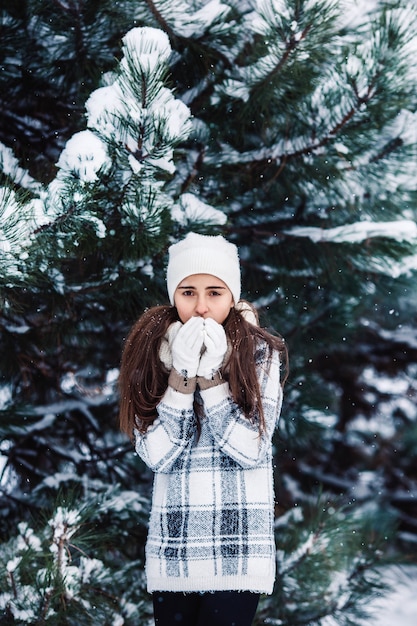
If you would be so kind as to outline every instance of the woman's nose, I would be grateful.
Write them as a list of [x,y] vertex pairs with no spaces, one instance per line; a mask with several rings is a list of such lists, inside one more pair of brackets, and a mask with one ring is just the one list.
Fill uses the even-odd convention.
[[203,316],[206,312],[207,314],[208,308],[206,298],[202,297],[198,299],[195,310],[198,315]]

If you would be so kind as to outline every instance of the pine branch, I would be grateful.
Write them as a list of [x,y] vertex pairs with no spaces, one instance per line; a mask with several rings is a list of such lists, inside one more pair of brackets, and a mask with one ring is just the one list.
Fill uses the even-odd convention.
[[7,571],[7,576],[10,582],[11,587],[12,589],[13,597],[16,598],[18,597],[18,593],[17,586],[15,578],[14,573],[13,571]]
[[42,600],[41,610],[39,619],[38,624],[42,624],[45,622],[47,614],[49,610],[53,596],[55,590],[52,588],[48,590],[47,589]]
[[402,137],[395,137],[386,143],[384,147],[376,154],[370,159],[369,163],[377,163],[377,162],[385,159],[390,156],[394,152],[395,152],[404,145],[404,141]]
[[206,152],[206,148],[203,144],[199,149],[197,158],[195,159],[192,167],[189,171],[187,176],[181,185],[180,194],[183,194],[190,188],[198,174],[199,174],[203,165]]
[[158,10],[153,0],[145,0],[152,14],[163,31],[167,33],[170,38],[172,45],[177,46],[178,44],[178,37],[169,25],[168,23],[162,15]]
[[82,58],[84,58],[86,49],[85,40],[82,25],[82,20],[83,0],[68,0],[68,2],[64,2],[63,0],[53,0],[54,4],[73,18],[72,22],[75,34],[75,39],[76,47]]
[[298,37],[291,35],[290,39],[286,42],[285,46],[285,50],[283,55],[275,67],[258,83],[254,86],[253,93],[259,91],[269,84],[270,81],[279,74],[282,69],[286,64],[292,54],[307,36],[313,25],[310,24],[306,26]]
[[[316,152],[322,148],[335,138],[341,132],[357,113],[359,113],[362,105],[368,104],[372,96],[372,86],[369,85],[366,94],[358,99],[356,105],[351,107],[335,125],[319,140],[306,145],[302,148],[289,152],[281,152],[281,143],[275,147],[267,148],[257,151],[252,151],[244,153],[239,153],[233,151],[233,164],[244,163],[256,163],[259,165],[269,166],[271,161],[277,161],[281,163],[279,172],[282,172],[282,166],[290,160],[294,160],[302,156],[310,155]],[[228,146],[224,151],[230,160],[230,152]]]
[[292,570],[298,567],[310,554],[315,544],[320,537],[320,530],[318,530],[314,533],[310,533],[308,537],[301,546],[298,547],[285,561],[283,566],[279,568],[279,574],[282,576],[286,574]]

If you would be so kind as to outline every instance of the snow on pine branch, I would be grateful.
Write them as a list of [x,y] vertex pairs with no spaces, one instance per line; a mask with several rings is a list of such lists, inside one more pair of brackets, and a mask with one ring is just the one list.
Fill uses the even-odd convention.
[[119,71],[110,84],[99,88],[92,93],[86,103],[88,130],[77,134],[68,143],[57,164],[66,172],[73,172],[86,182],[94,180],[100,171],[109,167],[108,142],[128,150],[127,161],[135,174],[148,165],[172,173],[176,170],[173,161],[173,145],[187,137],[191,129],[190,114],[188,107],[175,97],[164,85],[166,65],[171,53],[169,39],[165,33],[157,29],[145,27],[132,29],[123,38],[123,57],[119,65]]
[[189,137],[192,127],[191,110],[166,87],[167,66],[172,50],[167,34],[155,28],[139,27],[131,30],[123,37],[123,56],[116,71],[104,77],[106,84],[93,92],[86,102],[87,129],[76,134],[68,141],[57,163],[60,170],[49,188],[50,194],[49,205],[51,212],[57,207],[60,212],[65,212],[67,207],[78,206],[79,218],[94,223],[97,237],[107,236],[104,224],[92,216],[89,210],[88,194],[100,183],[103,175],[116,190],[131,189],[130,193],[124,195],[120,207],[124,223],[136,223],[137,219],[148,224],[147,228],[158,229],[160,212],[169,206],[174,220],[182,222],[192,218],[213,223],[224,223],[226,218],[221,212],[205,205],[189,194],[177,202],[164,192],[164,183],[160,175],[161,171],[169,175],[175,174],[174,147]]
[[[89,198],[100,185],[103,178],[123,199],[118,205],[125,221],[146,220],[158,229],[160,213],[167,204],[167,198],[161,193],[162,183],[159,176],[161,170],[172,175],[175,171],[173,148],[176,144],[186,138],[191,130],[190,110],[184,103],[174,97],[173,93],[165,86],[167,63],[172,51],[167,35],[161,30],[145,27],[131,29],[123,38],[123,56],[116,71],[105,76],[106,85],[93,91],[86,103],[87,129],[76,133],[67,143],[57,163],[59,170],[56,177],[49,186],[48,209],[52,216],[58,216],[76,207],[78,219],[85,220],[94,226],[97,236],[101,238],[106,237],[106,226],[100,218],[91,214]],[[130,195],[122,192],[129,187],[134,191]]]
[[[288,236],[308,238],[315,243],[335,243],[360,244],[374,238],[381,238],[390,239],[397,242],[410,244],[415,250],[417,246],[417,224],[411,220],[399,220],[387,222],[379,222],[363,221],[327,229],[312,227],[295,227],[282,231]],[[380,258],[376,256],[368,258],[367,265],[374,270],[395,277],[417,270],[417,250],[415,254],[403,257],[400,261],[396,262],[392,259],[388,259],[384,256]]]
[[189,222],[199,222],[223,225],[227,222],[227,216],[221,211],[214,208],[198,199],[196,196],[190,193],[184,193],[180,198],[178,204],[174,205],[171,214],[173,219],[182,225],[186,225]]
[[27,170],[20,167],[18,160],[14,155],[12,149],[0,142],[0,172],[9,177],[17,185],[19,185],[23,188],[31,191],[36,194],[40,195],[42,192],[42,185],[30,176]]
[[25,250],[29,245],[32,239],[34,229],[45,221],[45,216],[43,200],[35,197],[24,202],[17,192],[8,187],[0,187],[0,260],[4,276],[9,275],[21,275],[20,265],[27,257]]
[[307,538],[302,545],[301,545],[293,552],[288,556],[284,557],[283,551],[278,552],[279,558],[279,571],[280,577],[287,573],[296,566],[299,561],[303,559],[310,554],[314,547],[317,540],[317,536],[314,532],[310,532]]
[[[94,523],[92,517],[96,516],[95,521],[110,512],[125,521],[127,512],[139,514],[142,510],[143,499],[139,498],[137,493],[110,488],[96,498],[93,494],[91,501],[81,506],[57,506],[49,519],[33,528],[23,521],[17,525],[17,534],[4,544],[0,559],[0,565],[5,573],[0,595],[0,612],[11,615],[20,624],[33,624],[41,618],[46,623],[51,620],[61,624],[60,610],[71,615],[71,605],[78,611],[91,611],[91,603],[94,596],[95,615],[104,612],[114,626],[124,624],[126,615],[135,613],[137,608],[123,598],[118,603],[114,593],[114,571],[106,565],[95,545],[93,551],[87,541]],[[86,548],[94,552],[94,556],[87,555]]]
[[315,0],[305,2],[301,11],[284,0],[257,0],[256,9],[245,16],[242,31],[245,31],[245,37],[252,43],[260,38],[266,43],[268,52],[248,65],[235,64],[231,70],[226,71],[226,78],[221,85],[216,85],[212,103],[216,104],[226,96],[233,99],[240,99],[244,102],[249,101],[253,90],[279,72],[282,68],[296,59],[305,61],[309,59],[310,53],[304,45],[313,23],[318,27],[317,12],[321,10],[323,23],[332,21],[335,17],[337,12],[334,3],[321,0],[320,4]]
[[33,230],[45,222],[45,209],[44,205],[45,191],[42,185],[33,178],[26,169],[20,167],[18,160],[14,155],[13,150],[0,142],[0,171],[4,177],[10,181],[13,186],[20,187],[21,193],[16,191],[8,183],[4,186],[0,186],[0,260],[4,273],[9,273],[15,275],[21,273],[18,268],[19,262],[24,256],[23,249],[31,243]]
[[198,39],[208,34],[217,34],[228,27],[225,23],[227,14],[231,11],[231,7],[221,2],[221,0],[208,0],[195,10],[188,0],[169,0],[158,4],[157,10],[171,32],[175,35],[188,39]]
[[94,182],[97,178],[98,172],[101,171],[104,173],[108,171],[111,165],[111,160],[106,149],[105,145],[97,135],[88,129],[77,133],[67,141],[66,145],[58,160],[57,165],[63,172],[71,172],[77,176],[81,183]]
[[360,243],[371,238],[380,237],[388,238],[404,242],[417,243],[417,224],[411,220],[397,220],[399,221],[381,222],[362,221],[328,229],[324,229],[315,227],[296,227],[283,231],[287,235],[299,237],[309,237],[314,243],[321,242],[348,243]]

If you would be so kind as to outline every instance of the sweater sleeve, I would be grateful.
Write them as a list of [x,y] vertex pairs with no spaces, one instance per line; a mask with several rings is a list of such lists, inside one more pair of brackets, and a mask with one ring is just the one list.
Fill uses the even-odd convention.
[[268,368],[266,366],[266,346],[261,349],[262,356],[257,358],[257,369],[265,421],[265,431],[259,435],[258,419],[249,420],[234,401],[231,395],[228,382],[201,391],[210,430],[220,450],[243,467],[252,468],[262,463],[271,448],[272,437],[278,421],[282,404],[282,389],[280,383],[280,364],[278,351],[274,351]]
[[135,429],[135,447],[136,451],[143,461],[155,472],[165,473],[170,471],[176,460],[192,446],[196,430],[196,420],[193,408],[193,393],[182,393],[169,386],[157,408],[158,417],[144,434]]

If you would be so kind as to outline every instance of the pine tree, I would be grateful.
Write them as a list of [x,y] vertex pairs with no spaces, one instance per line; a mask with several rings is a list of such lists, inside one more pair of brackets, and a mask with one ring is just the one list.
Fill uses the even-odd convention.
[[[13,96],[3,114],[0,139],[4,182],[1,197],[1,393],[2,451],[8,461],[3,473],[2,522],[4,575],[0,584],[6,623],[136,623],[150,613],[141,575],[150,476],[117,431],[117,369],[124,334],[146,305],[165,301],[164,266],[168,244],[190,229],[224,234],[240,246],[245,295],[260,308],[262,321],[286,336],[292,364],[280,432],[276,439],[278,580],[274,596],[261,601],[259,624],[362,624],[368,598],[380,589],[374,570],[387,546],[388,531],[382,509],[396,504],[389,489],[415,483],[415,407],[378,385],[382,374],[404,383],[417,360],[412,331],[403,332],[417,310],[410,294],[416,239],[414,204],[415,138],[409,131],[415,121],[416,94],[411,51],[416,47],[415,10],[411,2],[378,2],[355,20],[343,3],[329,0],[142,1],[115,3],[41,2],[6,3],[2,15],[5,41],[3,84]],[[57,518],[71,529],[59,560],[55,529]],[[395,446],[402,451],[402,479],[391,470]],[[374,438],[372,423],[382,416],[391,428]],[[99,543],[96,565],[88,552]],[[35,105],[37,89],[43,94],[38,111]],[[81,532],[96,528],[97,538]],[[406,393],[416,393],[411,380]]]
[[23,165],[42,182],[54,177],[54,165],[66,141],[76,130],[84,127],[83,113],[85,100],[98,83],[103,73],[113,68],[115,57],[119,54],[121,37],[134,23],[135,2],[131,0],[119,0],[117,4],[107,0],[85,2],[77,0],[2,0],[1,12],[2,44],[0,54],[2,69],[0,80],[0,141],[13,149]]

